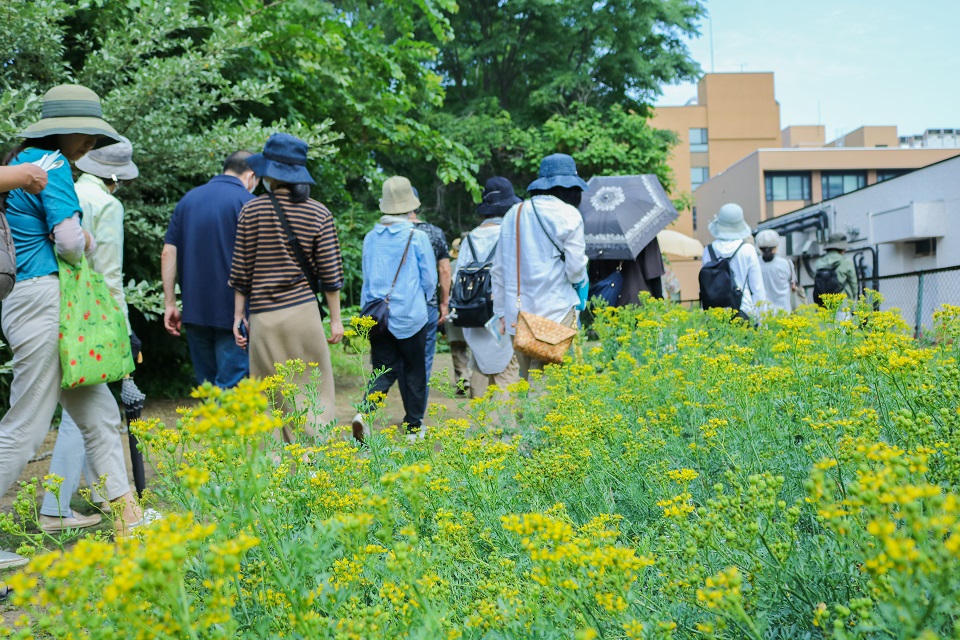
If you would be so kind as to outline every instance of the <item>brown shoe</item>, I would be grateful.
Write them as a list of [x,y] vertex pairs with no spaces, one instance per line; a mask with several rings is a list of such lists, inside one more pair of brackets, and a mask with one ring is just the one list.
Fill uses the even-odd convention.
[[74,512],[73,516],[65,518],[47,516],[41,515],[39,521],[41,529],[45,532],[50,533],[58,533],[70,529],[79,529],[91,527],[100,523],[102,519],[101,514],[95,514],[87,516]]

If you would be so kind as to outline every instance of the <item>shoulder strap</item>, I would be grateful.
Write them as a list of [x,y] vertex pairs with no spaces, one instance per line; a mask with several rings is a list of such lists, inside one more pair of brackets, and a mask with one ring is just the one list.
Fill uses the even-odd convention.
[[466,239],[471,251],[472,257],[475,262],[478,258],[477,252],[474,244],[472,240],[472,234],[468,233]]
[[517,281],[517,305],[518,313],[521,307],[520,286],[521,251],[520,230],[520,218],[525,202],[522,202],[519,207],[516,216],[516,249],[517,259],[516,263]]
[[532,196],[530,201],[536,218],[543,232],[554,247],[558,250],[561,261],[565,262],[565,253],[557,244],[547,230],[535,206],[534,200]]
[[718,259],[716,252],[714,248],[713,243],[710,243],[707,248],[711,258],[711,262],[716,262]]
[[496,251],[497,247],[499,243],[499,237],[498,237],[486,258],[484,261],[485,265],[491,262]]
[[733,258],[746,243],[745,242],[741,242],[741,243],[731,255],[729,259],[732,260]]
[[284,212],[282,207],[274,193],[268,193],[269,197],[273,205],[286,236],[286,240],[293,253],[294,258],[303,272],[309,286],[315,295],[319,296],[320,292],[320,285],[308,263],[302,247],[297,237],[294,233]]
[[400,264],[396,271],[389,291],[385,297],[385,299],[389,301],[399,276],[399,274],[406,261],[412,238],[416,229],[415,225],[411,230],[404,250]]

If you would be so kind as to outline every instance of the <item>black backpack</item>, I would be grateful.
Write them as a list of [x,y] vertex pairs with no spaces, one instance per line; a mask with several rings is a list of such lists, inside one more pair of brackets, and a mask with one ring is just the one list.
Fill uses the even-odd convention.
[[454,326],[461,327],[483,327],[493,316],[493,300],[491,271],[493,258],[499,240],[493,247],[485,260],[480,261],[470,235],[466,238],[474,260],[467,265],[458,267],[457,276],[452,288],[450,300],[450,309]]
[[815,272],[813,293],[814,301],[820,306],[825,306],[822,300],[822,294],[838,294],[843,292],[843,287],[837,275],[839,263],[831,267],[826,267],[820,268]]
[[699,274],[701,308],[705,309],[716,308],[727,308],[739,310],[741,305],[743,294],[742,288],[736,284],[730,263],[743,246],[743,242],[730,257],[718,257],[712,244],[707,246],[712,260],[703,266]]

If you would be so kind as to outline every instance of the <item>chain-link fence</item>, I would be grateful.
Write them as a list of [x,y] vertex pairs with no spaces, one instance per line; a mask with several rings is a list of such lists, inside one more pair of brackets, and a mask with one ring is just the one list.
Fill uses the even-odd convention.
[[[932,314],[944,304],[960,305],[960,267],[921,271],[885,276],[863,278],[861,272],[861,293],[864,287],[877,290],[882,294],[883,300],[881,310],[899,310],[907,324],[912,328],[915,337],[921,337],[932,328]],[[681,300],[680,303],[691,309],[699,307],[699,300]],[[813,285],[805,285],[808,301],[813,301]]]
[[[944,304],[960,305],[960,267],[915,272],[876,278],[879,291],[884,299],[880,309],[886,310],[899,309],[907,323],[913,328],[915,337],[920,337],[932,328],[932,314]],[[866,286],[871,287],[872,282],[868,279]]]

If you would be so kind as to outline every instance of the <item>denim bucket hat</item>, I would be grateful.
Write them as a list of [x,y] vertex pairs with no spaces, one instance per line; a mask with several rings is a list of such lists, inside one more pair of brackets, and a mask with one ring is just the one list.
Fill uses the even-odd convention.
[[248,165],[259,178],[270,178],[287,184],[305,184],[314,185],[315,181],[307,171],[306,166],[308,145],[302,140],[292,135],[284,133],[277,133],[270,136],[261,153],[254,154],[245,159]]
[[521,198],[516,196],[512,185],[508,179],[500,176],[495,176],[486,181],[482,197],[482,201],[477,207],[477,212],[480,216],[487,217],[503,216],[513,206],[521,202]]
[[548,156],[542,160],[539,171],[538,178],[527,187],[527,191],[546,190],[559,186],[568,188],[577,187],[584,191],[589,190],[587,183],[579,177],[574,159],[570,155],[557,153]]
[[121,141],[120,135],[104,120],[100,98],[94,91],[81,85],[59,85],[46,92],[43,99],[40,120],[19,133],[20,138],[35,139],[53,135],[78,133],[97,137],[95,149]]

